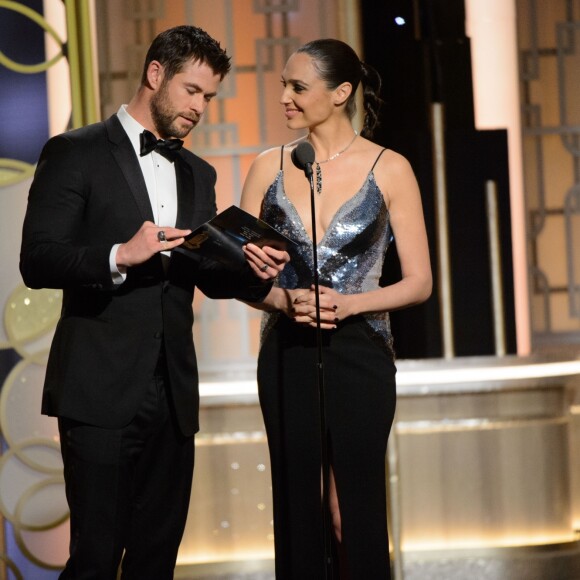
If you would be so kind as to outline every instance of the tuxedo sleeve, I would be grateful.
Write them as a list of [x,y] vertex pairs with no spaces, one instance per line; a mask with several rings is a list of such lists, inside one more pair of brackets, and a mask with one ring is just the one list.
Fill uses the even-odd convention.
[[251,302],[261,302],[268,294],[272,286],[272,282],[265,282],[258,278],[247,264],[235,270],[227,268],[218,262],[210,259],[202,259],[199,267],[197,285],[202,292],[211,299],[225,299],[234,298]]
[[90,195],[90,187],[87,177],[83,173],[82,153],[66,136],[60,135],[48,141],[41,154],[30,190],[23,228],[20,261],[20,270],[25,284],[32,288],[60,288],[84,286],[97,289],[113,287],[109,266],[110,243],[100,242],[98,234],[89,241],[83,229],[83,218]]

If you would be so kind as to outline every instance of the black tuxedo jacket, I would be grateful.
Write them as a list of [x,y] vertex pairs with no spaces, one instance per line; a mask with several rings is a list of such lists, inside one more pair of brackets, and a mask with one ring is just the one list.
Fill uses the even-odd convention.
[[[128,423],[135,414],[154,371],[162,343],[165,348],[172,397],[181,431],[189,436],[198,429],[198,374],[192,334],[193,317],[192,304],[195,285],[211,298],[236,297],[252,301],[260,301],[270,288],[253,276],[249,268],[236,273],[228,272],[215,262],[192,259],[177,252],[172,253],[168,270],[164,272],[159,253],[143,264],[129,269],[124,284],[113,286],[108,258],[112,246],[129,240],[146,220],[153,221],[153,214],[136,153],[115,114],[106,121],[51,138],[43,149],[30,191],[23,231],[20,267],[25,284],[32,288],[63,288],[63,306],[50,351],[43,395],[42,413],[64,417],[103,427],[118,428]],[[193,229],[216,214],[215,190],[216,173],[213,167],[187,150],[182,150],[175,162],[178,194],[177,228]]]

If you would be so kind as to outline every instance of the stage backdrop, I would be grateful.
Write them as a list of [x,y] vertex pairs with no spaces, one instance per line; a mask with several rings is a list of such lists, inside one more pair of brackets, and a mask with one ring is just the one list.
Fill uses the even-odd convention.
[[[0,426],[3,437],[3,452],[0,462],[0,512],[3,517],[0,538],[0,577],[52,580],[65,562],[68,548],[68,518],[55,420],[40,416],[40,399],[48,349],[61,306],[60,290],[32,291],[23,286],[18,267],[21,230],[28,190],[41,148],[50,135],[108,116],[129,100],[137,86],[146,49],[157,32],[180,23],[199,25],[221,41],[233,59],[233,68],[203,122],[186,144],[217,167],[219,210],[238,202],[244,176],[256,153],[298,137],[286,130],[280,98],[280,74],[286,59],[295,47],[318,36],[341,36],[352,42],[343,31],[356,28],[355,1],[243,0],[196,1],[82,0],[25,0],[18,2],[0,0],[0,257],[2,265],[0,296],[4,322],[0,327]],[[241,406],[233,415],[225,409],[211,408],[203,411],[193,505],[179,564],[271,558],[273,550],[268,454],[258,409]],[[196,320],[194,332],[204,382],[253,380],[258,342],[259,314],[239,302],[211,302],[200,295],[194,305]],[[65,77],[51,83],[55,70],[64,67]]]

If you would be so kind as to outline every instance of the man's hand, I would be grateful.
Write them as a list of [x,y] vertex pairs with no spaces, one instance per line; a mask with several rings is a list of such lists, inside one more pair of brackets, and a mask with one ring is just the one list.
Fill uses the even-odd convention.
[[151,222],[146,221],[129,241],[119,246],[116,256],[116,262],[118,267],[131,267],[145,262],[155,254],[164,251],[171,250],[183,243],[185,236],[192,232],[189,230],[183,230],[171,227],[160,227]]
[[244,248],[246,259],[256,276],[262,280],[267,281],[275,279],[283,270],[285,265],[290,259],[289,254],[285,251],[280,250],[267,246],[261,248],[254,244],[248,243]]

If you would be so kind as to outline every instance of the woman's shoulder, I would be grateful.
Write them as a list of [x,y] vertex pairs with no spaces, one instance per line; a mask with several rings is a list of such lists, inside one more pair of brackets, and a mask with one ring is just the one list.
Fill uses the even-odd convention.
[[366,138],[359,136],[360,148],[360,152],[366,157],[374,162],[378,165],[385,166],[389,165],[400,166],[408,164],[407,159],[400,153],[388,147]]
[[391,175],[404,174],[412,171],[410,163],[406,157],[400,153],[394,150],[371,141],[367,141],[368,145],[368,158],[374,162],[373,170],[375,174],[389,174]]
[[281,147],[273,147],[259,153],[252,162],[248,177],[263,182],[269,180],[271,181],[279,170],[280,165]]
[[393,198],[398,195],[398,192],[406,192],[411,187],[415,188],[416,180],[414,172],[408,159],[402,154],[390,148],[368,141],[368,149],[367,154],[369,158],[369,162],[373,164],[372,170],[375,181],[382,192],[388,207],[390,208]]
[[261,170],[270,171],[274,168],[277,170],[283,169],[286,164],[290,162],[292,150],[305,138],[301,138],[289,143],[267,149],[258,154],[253,163],[256,170]]
[[289,155],[286,150],[286,146],[275,146],[267,149],[261,152],[256,156],[251,165],[247,176],[244,183],[244,189],[251,188],[254,190],[264,191],[276,180],[277,176],[286,163],[291,161],[285,156]]

